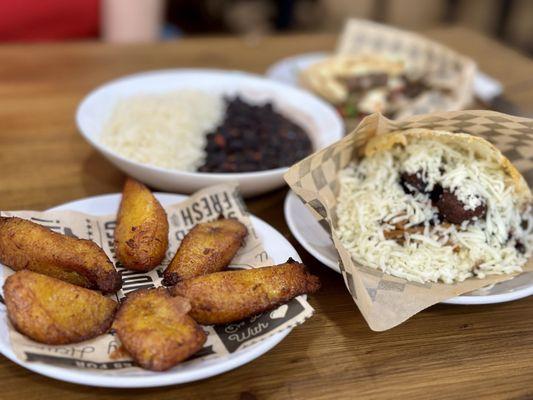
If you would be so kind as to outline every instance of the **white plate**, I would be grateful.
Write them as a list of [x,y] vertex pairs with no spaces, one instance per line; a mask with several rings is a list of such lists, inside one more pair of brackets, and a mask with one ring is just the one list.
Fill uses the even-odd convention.
[[[254,345],[223,357],[207,360],[200,365],[189,366],[185,363],[165,372],[154,372],[143,370],[133,371],[128,375],[115,375],[106,372],[62,367],[38,363],[25,362],[18,359],[12,351],[9,341],[7,329],[7,321],[3,319],[0,323],[0,352],[6,357],[25,368],[49,377],[64,381],[86,385],[104,387],[129,388],[156,387],[190,382],[214,376],[238,367],[255,359],[274,347],[290,333],[291,329],[281,332]],[[296,251],[286,239],[272,227],[257,217],[251,216],[252,223],[262,240],[266,250],[276,263],[284,262],[289,257],[301,261]],[[119,207],[120,194],[113,194],[87,198],[67,203],[50,210],[73,210],[96,215],[102,215],[115,213]],[[187,196],[161,193],[155,193],[157,197],[164,206],[184,200]]]
[[[316,52],[314,53],[306,53],[286,58],[281,60],[269,67],[265,75],[269,78],[276,81],[295,86],[298,86],[298,76],[300,72],[314,63],[319,61],[327,57],[329,53],[323,52]],[[476,96],[486,102],[490,102],[495,97],[503,93],[503,88],[501,83],[480,71],[476,71],[474,82],[474,92]]]
[[[291,232],[302,246],[312,255],[321,262],[330,268],[340,273],[338,262],[338,255],[328,235],[313,217],[311,213],[294,193],[290,191],[285,199],[284,208],[285,218]],[[519,275],[513,279],[495,285],[489,289],[482,289],[443,301],[443,303],[468,305],[500,303],[515,300],[529,296],[533,294],[533,273],[528,272]]]
[[175,192],[190,193],[210,185],[238,180],[241,193],[246,196],[262,194],[284,185],[283,174],[287,171],[286,167],[257,172],[235,173],[207,173],[179,171],[152,166],[129,160],[100,143],[99,136],[105,123],[119,100],[132,95],[162,93],[184,89],[200,90],[221,95],[238,95],[253,103],[263,103],[271,100],[279,112],[302,126],[310,136],[315,152],[342,138],[344,131],[344,123],[333,107],[309,92],[256,75],[234,71],[191,69],[172,70],[148,72],[130,76],[110,82],[94,90],[81,102],[77,110],[76,121],[82,136],[97,150],[122,171],[155,188]]
[[311,53],[305,53],[282,59],[269,67],[265,74],[269,78],[279,82],[295,86],[298,86],[298,77],[300,72],[314,63],[322,60],[328,56],[329,54],[325,52],[315,52]]

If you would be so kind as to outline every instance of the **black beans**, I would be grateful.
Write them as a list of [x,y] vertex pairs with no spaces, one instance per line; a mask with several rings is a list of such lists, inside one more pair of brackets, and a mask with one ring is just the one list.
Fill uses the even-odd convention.
[[515,244],[515,246],[516,250],[522,254],[525,254],[526,252],[526,247],[522,242],[517,240]]
[[231,99],[226,99],[226,114],[221,125],[207,135],[207,143],[205,148],[207,155],[205,164],[198,169],[202,172],[245,172],[258,171],[289,166],[309,155],[312,151],[312,144],[305,130],[298,125],[277,112],[271,103],[260,105],[249,104],[238,97]]
[[446,189],[443,189],[442,193],[438,198],[435,205],[437,207],[442,218],[447,221],[454,224],[460,224],[465,221],[475,218],[482,218],[485,216],[487,209],[484,202],[473,210],[465,210],[465,204],[458,199],[455,194]]
[[417,191],[419,192],[426,193],[427,188],[427,184],[421,177],[421,173],[419,172],[414,174],[410,174],[406,172],[401,174],[401,180],[400,182],[405,192],[409,194],[413,194]]
[[405,172],[400,175],[400,183],[405,193],[413,195],[418,192],[428,194],[433,203],[437,201],[443,190],[440,184],[434,184],[433,188],[430,192],[427,182],[423,179],[423,175],[421,171],[417,171],[416,173],[412,174]]
[[427,184],[422,177],[422,173],[418,172],[413,175],[405,172],[400,175],[400,183],[405,193],[413,195],[418,192],[428,194],[432,202],[433,206],[439,210],[438,218],[453,224],[460,224],[465,221],[475,218],[483,218],[486,214],[486,205],[484,202],[473,210],[466,210],[464,205],[456,196],[456,195],[447,189],[443,189],[440,184],[435,184],[431,191],[428,191]]
[[439,184],[435,184],[430,194],[430,198],[434,206],[440,197],[443,192],[443,189],[441,185]]

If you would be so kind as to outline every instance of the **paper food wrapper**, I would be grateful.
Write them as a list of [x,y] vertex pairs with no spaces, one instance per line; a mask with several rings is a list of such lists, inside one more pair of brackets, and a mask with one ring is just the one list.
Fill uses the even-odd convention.
[[[353,132],[341,140],[295,164],[285,175],[285,179],[330,236],[340,257],[339,265],[347,287],[349,291],[371,329],[378,331],[387,330],[401,323],[418,312],[436,303],[491,284],[511,279],[510,275],[491,276],[485,279],[471,278],[456,284],[431,283],[421,284],[385,274],[378,270],[363,266],[351,258],[335,233],[337,222],[335,211],[339,186],[336,174],[357,158],[358,150],[362,148],[371,137],[392,131],[413,128],[423,128],[467,133],[483,137],[498,147],[516,165],[531,187],[533,182],[533,120],[489,111],[459,111],[438,113],[412,117],[399,121],[392,121],[377,113],[365,118]],[[524,266],[524,273],[533,274],[533,259]]]
[[346,24],[337,45],[336,54],[340,55],[375,54],[402,59],[413,74],[424,76],[433,86],[446,88],[450,91],[445,95],[437,91],[430,91],[420,96],[414,101],[409,103],[395,118],[398,119],[413,115],[424,114],[439,111],[448,111],[464,109],[473,101],[473,82],[477,67],[474,61],[442,45],[417,34],[405,31],[388,26],[364,20],[350,19]]
[[[198,192],[182,202],[164,207],[167,213],[170,228],[169,247],[162,265],[147,273],[130,271],[117,266],[122,273],[123,285],[121,290],[111,297],[119,301],[131,292],[143,288],[161,287],[162,273],[172,258],[185,234],[198,223],[216,219],[221,215],[237,218],[247,226],[249,233],[244,247],[240,249],[229,268],[254,268],[273,264],[252,224],[236,184],[213,186]],[[304,296],[299,296],[290,302],[271,311],[253,317],[247,320],[226,325],[204,327],[208,337],[204,347],[189,360],[178,365],[178,368],[233,353],[305,321],[313,313],[313,309],[307,302]],[[54,346],[37,343],[19,333],[8,323],[10,340],[13,351],[21,360],[74,367],[104,370],[117,370],[117,373],[135,368],[130,357],[116,350],[121,346],[119,340],[114,334],[105,334],[91,340],[76,344]],[[0,213],[1,216],[16,216],[31,220],[63,234],[92,240],[102,247],[111,260],[115,261],[113,245],[116,215],[96,216],[70,211],[12,211]],[[2,286],[5,278],[15,272],[6,266],[2,266]],[[4,305],[0,310],[6,320],[6,310]]]

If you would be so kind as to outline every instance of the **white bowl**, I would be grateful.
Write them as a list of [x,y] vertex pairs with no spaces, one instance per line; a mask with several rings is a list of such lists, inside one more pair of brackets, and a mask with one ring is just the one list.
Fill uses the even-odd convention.
[[118,101],[133,95],[162,93],[184,89],[195,89],[223,95],[239,95],[251,103],[260,103],[271,101],[280,113],[301,125],[308,133],[313,144],[313,151],[317,151],[340,139],[344,133],[343,121],[333,107],[308,92],[251,74],[234,71],[189,69],[176,69],[141,73],[113,81],[96,89],[83,99],[77,110],[76,119],[79,130],[87,141],[117,167],[127,174],[157,189],[185,193],[190,193],[210,185],[238,180],[243,196],[249,196],[261,194],[284,185],[283,174],[287,171],[286,167],[257,172],[235,173],[205,173],[180,171],[158,167],[130,160],[120,155],[100,142],[99,138],[104,124],[110,117],[115,105]]

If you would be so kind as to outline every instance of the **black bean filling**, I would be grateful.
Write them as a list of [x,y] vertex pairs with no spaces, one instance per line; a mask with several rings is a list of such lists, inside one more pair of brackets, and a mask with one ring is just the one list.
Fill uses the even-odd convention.
[[420,173],[413,174],[409,174],[405,172],[401,174],[401,178],[400,182],[405,192],[409,194],[414,194],[417,192],[427,193],[427,185],[425,181],[421,178]]
[[465,204],[458,199],[455,194],[445,189],[444,189],[442,193],[438,198],[435,204],[442,218],[447,221],[454,224],[460,224],[467,220],[471,220],[475,218],[483,218],[486,214],[487,209],[484,203],[472,210],[465,210]]
[[244,172],[259,171],[289,166],[309,155],[312,151],[312,143],[305,130],[297,124],[278,113],[270,102],[260,105],[249,104],[238,97],[232,98],[226,98],[226,110],[224,119],[221,125],[207,135],[206,156],[205,164],[198,169],[202,172]]
[[476,218],[480,219],[485,217],[487,209],[485,201],[473,210],[465,210],[465,204],[460,201],[455,194],[447,189],[443,189],[440,185],[436,184],[430,192],[427,188],[427,184],[422,178],[422,173],[418,172],[415,174],[402,173],[400,177],[400,183],[405,193],[413,195],[417,192],[428,194],[433,204],[439,211],[439,219],[454,224],[460,224],[468,220],[472,220]]
[[515,244],[515,246],[516,250],[522,254],[525,254],[526,252],[526,247],[522,242],[517,240]]

